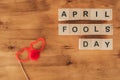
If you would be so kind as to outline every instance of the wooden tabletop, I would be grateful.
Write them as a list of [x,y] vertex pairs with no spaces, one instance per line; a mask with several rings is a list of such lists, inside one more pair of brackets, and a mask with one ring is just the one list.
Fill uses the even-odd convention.
[[[30,43],[40,37],[44,37],[46,40],[46,44],[45,48],[43,52],[41,52],[41,57],[39,60],[35,61],[29,61],[25,63],[22,63],[24,67],[26,72],[31,80],[120,80],[120,14],[120,0],[0,0],[0,80],[26,80],[26,79],[15,56],[17,51],[24,47],[28,47]],[[113,17],[112,21],[99,22],[101,24],[105,23],[109,23],[113,24],[114,34],[113,36],[80,36],[76,35],[72,36],[62,36],[58,35],[58,23],[58,9],[61,8],[112,8],[113,10]],[[78,40],[81,38],[89,38],[87,37],[96,38],[113,38],[114,44],[114,49],[112,50],[101,51],[99,50],[89,50],[83,51],[78,49]],[[99,23],[97,22],[99,21],[78,21],[75,23]]]

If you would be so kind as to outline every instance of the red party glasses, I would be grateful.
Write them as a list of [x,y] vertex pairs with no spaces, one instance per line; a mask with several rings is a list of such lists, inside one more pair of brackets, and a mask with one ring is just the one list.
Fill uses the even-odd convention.
[[[40,56],[40,52],[44,50],[45,44],[45,39],[43,38],[38,38],[38,39],[30,44],[30,47],[27,47],[23,48],[16,53],[16,58],[21,62],[25,62],[29,60],[38,60],[38,59]],[[40,49],[34,49],[33,46],[39,42],[41,41],[42,43],[42,45]],[[23,59],[20,58],[20,56],[23,52],[24,53],[25,50],[26,52],[27,50],[28,54],[27,58]]]

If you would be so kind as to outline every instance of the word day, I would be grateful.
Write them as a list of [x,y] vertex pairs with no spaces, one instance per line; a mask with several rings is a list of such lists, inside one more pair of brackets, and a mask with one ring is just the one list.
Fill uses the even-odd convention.
[[76,9],[78,8],[74,9],[69,9],[71,8],[66,9],[62,8],[64,9],[59,9],[58,12],[58,19],[59,21],[70,20],[112,20],[112,9],[78,9],[80,8]]
[[112,35],[113,33],[113,28],[112,24],[59,24],[58,27],[58,34],[61,35]]
[[82,50],[112,50],[113,48],[113,40],[111,39],[79,39],[79,49]]

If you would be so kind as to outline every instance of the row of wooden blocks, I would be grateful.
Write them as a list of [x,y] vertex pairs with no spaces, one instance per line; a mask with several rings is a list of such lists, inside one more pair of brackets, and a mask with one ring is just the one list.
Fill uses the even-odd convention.
[[113,28],[112,24],[58,24],[58,34],[61,35],[113,35]]
[[113,48],[113,39],[79,39],[79,49],[82,50],[112,50]]
[[112,20],[112,9],[85,9],[71,8],[73,9],[67,8],[69,9],[65,8],[65,10],[63,7],[62,9],[58,9],[58,19],[59,21],[72,20]]

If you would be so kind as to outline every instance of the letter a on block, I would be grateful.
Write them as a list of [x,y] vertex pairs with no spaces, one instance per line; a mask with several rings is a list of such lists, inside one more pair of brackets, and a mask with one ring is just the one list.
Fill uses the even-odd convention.
[[58,20],[60,21],[69,20],[69,9],[58,9]]

